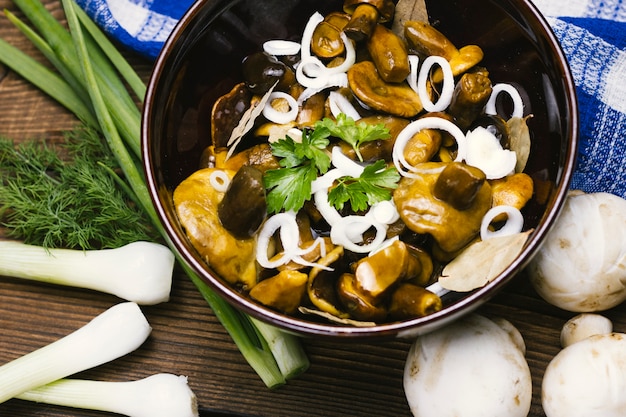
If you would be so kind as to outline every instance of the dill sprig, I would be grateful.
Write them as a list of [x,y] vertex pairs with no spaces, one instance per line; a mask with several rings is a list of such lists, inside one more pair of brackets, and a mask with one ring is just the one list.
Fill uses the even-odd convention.
[[38,141],[28,141],[16,145],[8,139],[0,138],[0,219],[9,237],[50,248],[67,248],[94,249],[114,248],[139,240],[157,241],[158,234],[126,192],[116,176],[119,171],[116,160],[96,131],[81,127],[66,133],[64,142],[57,149]]

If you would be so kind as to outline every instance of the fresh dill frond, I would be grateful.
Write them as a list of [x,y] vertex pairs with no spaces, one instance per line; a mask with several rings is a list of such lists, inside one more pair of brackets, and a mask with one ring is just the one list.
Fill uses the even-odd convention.
[[0,137],[0,221],[8,236],[25,242],[50,248],[67,248],[94,249],[115,248],[134,241],[143,240],[153,241],[158,239],[158,235],[142,212],[135,204],[115,176],[120,171],[115,159],[95,130],[82,127],[66,133],[64,143],[54,147],[38,141],[28,141],[16,145],[10,140]]

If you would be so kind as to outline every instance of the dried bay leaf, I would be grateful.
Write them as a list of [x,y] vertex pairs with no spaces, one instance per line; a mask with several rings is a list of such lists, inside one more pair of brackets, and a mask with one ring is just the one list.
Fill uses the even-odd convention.
[[407,21],[413,21],[428,22],[428,15],[425,2],[424,0],[399,0],[396,5],[392,30],[394,33],[404,39],[404,26]]
[[529,129],[527,123],[527,119],[533,116],[528,116],[523,118],[513,117],[507,121],[507,123],[510,133],[510,149],[516,153],[517,159],[515,170],[515,172],[523,172],[528,160],[530,154],[531,142]]
[[333,323],[349,325],[357,327],[372,327],[377,324],[374,322],[362,321],[346,318],[338,317],[330,313],[325,312],[315,309],[308,308],[303,306],[299,306],[299,311],[304,314],[309,314],[318,316],[324,318]]
[[251,130],[256,120],[261,114],[269,98],[278,82],[278,80],[261,99],[254,105],[253,105],[243,114],[241,119],[238,124],[232,132],[227,143],[229,147],[226,159],[229,159],[232,155],[245,134]]
[[439,279],[439,284],[447,290],[459,292],[467,292],[482,287],[494,279],[509,266],[522,250],[532,230],[507,236],[496,237],[472,244],[444,268]]

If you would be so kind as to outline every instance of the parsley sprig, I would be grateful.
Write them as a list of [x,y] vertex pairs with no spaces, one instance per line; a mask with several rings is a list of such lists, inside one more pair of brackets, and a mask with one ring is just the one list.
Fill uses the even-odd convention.
[[[282,210],[298,212],[311,197],[312,193],[311,183],[329,170],[331,161],[327,149],[331,136],[342,139],[352,145],[360,159],[358,148],[363,142],[389,138],[389,131],[382,125],[358,124],[351,118],[339,113],[336,121],[327,118],[316,123],[313,129],[304,129],[301,143],[288,136],[271,144],[273,154],[278,157],[281,168],[267,171],[264,176],[264,185],[268,191],[266,199],[269,213],[276,213]],[[391,190],[395,188],[400,177],[395,169],[386,167],[385,161],[381,160],[373,164],[365,167],[363,172],[358,178],[347,176],[339,178],[329,193],[329,203],[337,209],[342,209],[348,201],[353,211],[362,211],[374,204],[391,198]]]
[[280,209],[298,211],[311,196],[311,184],[318,176],[327,172],[331,164],[330,156],[326,153],[326,149],[330,142],[328,138],[331,133],[326,129],[320,129],[308,130],[304,129],[301,142],[296,142],[289,136],[271,144],[272,151],[275,156],[282,158],[279,162],[282,168],[266,171],[264,178],[264,185],[269,191],[266,196],[269,213],[275,213],[282,210]]
[[378,160],[377,162],[364,168],[363,173],[358,177],[343,177],[338,179],[338,184],[329,191],[329,201],[336,209],[340,210],[344,207],[345,203],[349,201],[353,211],[363,211],[373,204],[383,201],[391,199],[391,190],[396,188],[400,177],[399,173],[393,168],[386,168],[386,163],[382,160]]
[[358,123],[352,118],[340,112],[335,121],[329,118],[325,118],[316,124],[316,128],[322,127],[329,130],[331,136],[338,137],[351,145],[360,161],[363,161],[359,148],[363,143],[381,139],[387,139],[391,136],[389,130],[382,124],[370,124],[362,122]]

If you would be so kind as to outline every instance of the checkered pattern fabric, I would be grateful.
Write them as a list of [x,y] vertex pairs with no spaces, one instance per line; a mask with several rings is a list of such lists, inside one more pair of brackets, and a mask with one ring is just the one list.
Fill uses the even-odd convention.
[[[560,41],[570,64],[576,85],[580,106],[581,142],[578,164],[571,187],[588,192],[606,191],[626,198],[626,3],[621,0],[534,0],[535,4],[544,15]],[[78,0],[78,4],[110,35],[124,45],[152,59],[156,57],[165,41],[177,22],[191,4],[193,0]]]

